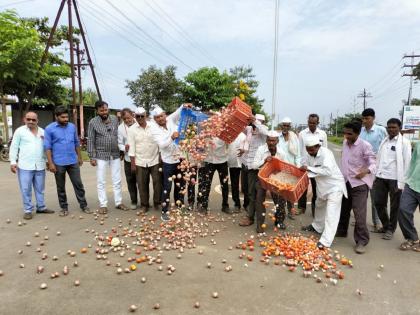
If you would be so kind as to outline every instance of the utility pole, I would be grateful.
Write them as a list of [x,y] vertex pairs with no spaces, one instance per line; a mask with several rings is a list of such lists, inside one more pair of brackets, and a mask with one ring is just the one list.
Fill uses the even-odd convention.
[[81,71],[82,67],[84,67],[82,63],[82,55],[85,51],[80,50],[80,46],[78,42],[76,45],[77,66],[77,72],[79,91],[79,101],[78,103],[79,107],[79,111],[80,119],[79,117],[80,125],[80,135],[83,140],[84,137],[84,126],[83,99],[83,95],[82,84]]
[[365,111],[366,107],[366,98],[372,97],[371,94],[366,92],[366,89],[365,89],[362,91],[364,92],[358,95],[359,98],[363,98],[363,108]]
[[335,128],[335,136],[338,137],[338,123],[339,115],[338,117],[339,113],[339,110],[337,110],[337,114],[335,124],[336,125]]
[[330,116],[329,129],[329,133],[331,136],[332,132],[332,126],[333,118],[333,114],[331,111]]
[[[420,58],[420,55],[415,55],[413,51],[411,55],[404,55],[403,58],[410,58],[410,64],[408,65],[404,63],[403,68],[411,68],[411,73],[407,74],[405,73],[401,76],[409,76],[410,78],[408,96],[406,105],[409,106],[411,105],[412,93],[413,78],[415,77],[414,71],[413,71],[416,66],[415,62],[414,64],[414,59],[416,58]],[[401,116],[401,120],[403,124],[404,118],[404,104],[403,106]]]
[[[61,0],[60,6],[58,11],[46,45],[41,61],[41,69],[43,68],[47,59],[49,49],[51,46],[54,35],[64,7],[67,3],[68,13],[68,25],[69,27],[68,40],[70,47],[70,64],[71,70],[72,92],[72,111],[73,121],[77,128],[77,117],[76,84],[76,78],[75,70],[76,66],[74,58],[74,51],[80,51],[79,43],[75,49],[73,34],[73,10],[77,20],[77,27],[79,28],[87,58],[87,66],[89,66],[94,82],[97,94],[99,99],[102,99],[94,68],[87,43],[84,29],[80,17],[76,0]],[[79,105],[81,108],[81,125],[83,122],[83,109],[81,85],[80,68],[82,66],[81,61],[77,60],[77,64],[79,77]],[[35,86],[28,100],[28,110],[31,105],[36,88]],[[81,126],[80,132],[82,132],[82,125]]]

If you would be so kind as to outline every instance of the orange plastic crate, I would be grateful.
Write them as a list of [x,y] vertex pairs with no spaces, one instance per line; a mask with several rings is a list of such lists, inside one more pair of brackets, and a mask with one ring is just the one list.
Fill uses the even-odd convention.
[[[264,165],[260,170],[258,174],[261,186],[265,189],[269,191],[279,195],[285,199],[293,203],[298,201],[299,199],[307,189],[309,184],[309,180],[306,172],[302,171],[296,166],[283,161],[277,158],[273,157],[272,160],[264,164]],[[297,183],[293,190],[281,190],[276,186],[268,182],[267,180],[272,173],[276,173],[278,172],[284,172],[292,175],[299,178],[298,179]]]
[[223,131],[217,136],[227,143],[233,142],[239,134],[241,132],[245,129],[248,124],[248,120],[252,117],[252,110],[250,106],[244,102],[238,97],[236,97],[228,104],[227,108],[229,111],[229,115],[226,119],[226,124]]

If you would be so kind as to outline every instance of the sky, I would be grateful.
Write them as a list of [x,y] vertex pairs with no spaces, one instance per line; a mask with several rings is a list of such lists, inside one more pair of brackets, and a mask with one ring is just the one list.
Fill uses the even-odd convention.
[[[410,58],[403,58],[404,54],[420,54],[420,0],[280,0],[279,15],[279,36],[277,94],[275,111],[276,121],[288,115],[295,124],[305,123],[308,114],[314,112],[319,114],[322,122],[327,124],[331,116],[362,111],[362,98],[356,97],[365,89],[373,96],[367,99],[367,106],[375,109],[378,122],[384,124],[389,117],[397,117],[402,105],[402,100],[407,98],[410,78],[401,76],[411,69],[401,67],[411,62]],[[181,78],[190,72],[204,66],[215,66],[224,71],[238,65],[250,65],[260,85],[256,94],[265,100],[263,109],[272,115],[274,32],[275,0],[77,0],[90,44],[103,98],[113,107],[118,108],[133,104],[125,86],[125,81],[135,79],[141,70],[153,65],[164,67],[171,64],[177,65],[177,76]],[[48,16],[52,25],[60,4],[60,0],[0,0],[0,10],[15,8],[21,17]],[[86,69],[83,76],[83,87],[94,87],[91,77]],[[420,84],[414,84],[412,96],[420,98]],[[67,24],[67,10],[59,22]],[[62,51],[67,57],[68,51],[63,47]]]

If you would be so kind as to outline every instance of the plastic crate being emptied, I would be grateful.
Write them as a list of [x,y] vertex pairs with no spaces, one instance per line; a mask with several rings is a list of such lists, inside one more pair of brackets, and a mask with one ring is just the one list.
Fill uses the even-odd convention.
[[[304,192],[308,189],[309,181],[307,174],[308,173],[301,170],[296,166],[283,161],[277,158],[273,157],[269,162],[265,163],[263,167],[259,171],[258,175],[260,182],[261,186],[265,189],[271,192],[279,195],[285,199],[293,203],[297,202]],[[297,182],[292,190],[282,190],[278,187],[267,181],[271,174],[279,172],[284,172],[292,175],[297,178]]]

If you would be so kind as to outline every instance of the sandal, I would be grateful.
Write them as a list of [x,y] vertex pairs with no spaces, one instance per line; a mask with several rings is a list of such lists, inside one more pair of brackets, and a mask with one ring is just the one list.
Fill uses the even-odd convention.
[[68,216],[69,212],[68,213],[68,209],[63,209],[59,212],[59,216],[63,217]]
[[383,227],[379,228],[374,227],[374,229],[370,232],[375,233],[386,233],[385,229]]
[[414,242],[413,243],[412,250],[416,252],[420,252],[420,241],[418,240]]
[[128,207],[121,203],[122,204],[117,205],[116,208],[117,209],[125,211],[128,211],[129,209]]
[[99,214],[106,214],[108,211],[107,207],[100,207],[98,210]]
[[404,251],[412,249],[417,243],[417,247],[419,245],[419,241],[418,241],[407,240],[405,241],[401,244],[399,248]]

